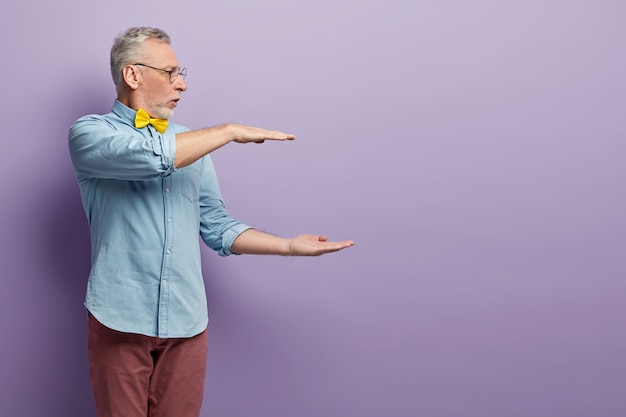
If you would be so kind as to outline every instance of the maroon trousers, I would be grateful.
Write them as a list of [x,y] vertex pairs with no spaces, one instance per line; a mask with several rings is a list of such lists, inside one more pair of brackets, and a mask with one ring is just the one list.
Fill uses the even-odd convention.
[[208,330],[196,336],[189,338],[160,338],[116,331],[106,327],[89,314],[88,325],[88,347],[91,381],[95,399],[97,417],[198,417],[203,395],[208,345]]

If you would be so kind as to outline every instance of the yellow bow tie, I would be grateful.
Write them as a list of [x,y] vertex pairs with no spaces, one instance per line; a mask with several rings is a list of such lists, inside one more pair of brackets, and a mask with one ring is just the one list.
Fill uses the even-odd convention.
[[151,118],[148,113],[144,110],[140,108],[137,111],[135,119],[135,128],[141,128],[145,127],[150,123],[158,132],[162,134],[166,131],[168,124],[168,120],[162,119]]

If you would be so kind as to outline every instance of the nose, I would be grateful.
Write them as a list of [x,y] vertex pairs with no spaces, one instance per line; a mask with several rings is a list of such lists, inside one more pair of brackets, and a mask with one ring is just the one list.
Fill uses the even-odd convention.
[[174,82],[174,88],[177,90],[182,91],[186,91],[187,89],[187,85],[183,77],[182,76],[178,76]]

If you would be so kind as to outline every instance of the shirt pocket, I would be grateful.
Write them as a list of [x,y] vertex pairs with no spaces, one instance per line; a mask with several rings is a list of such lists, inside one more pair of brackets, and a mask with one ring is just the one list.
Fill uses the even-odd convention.
[[181,174],[181,183],[182,195],[188,200],[193,203],[197,202],[199,201],[200,187],[200,167],[194,164],[187,167],[180,169],[179,172]]

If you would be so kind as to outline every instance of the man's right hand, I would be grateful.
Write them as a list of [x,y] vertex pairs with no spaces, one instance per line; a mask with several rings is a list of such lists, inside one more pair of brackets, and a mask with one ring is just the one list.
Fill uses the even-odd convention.
[[288,140],[295,140],[295,135],[286,133],[276,130],[270,130],[238,124],[229,124],[225,127],[229,129],[232,135],[232,141],[239,143],[248,143],[252,142],[257,143],[262,143],[266,140],[277,140],[281,141]]

